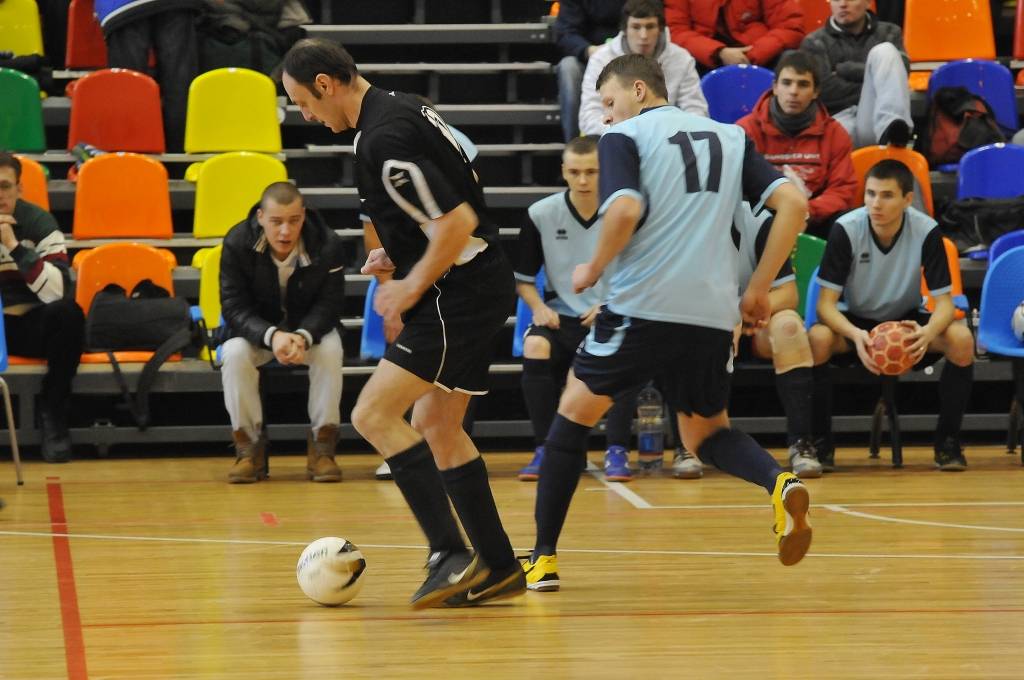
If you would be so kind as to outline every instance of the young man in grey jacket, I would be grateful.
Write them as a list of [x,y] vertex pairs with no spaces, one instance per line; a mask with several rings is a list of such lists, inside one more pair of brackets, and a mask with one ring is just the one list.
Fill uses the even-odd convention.
[[904,49],[901,27],[880,20],[868,10],[869,0],[830,0],[832,15],[827,23],[804,39],[801,49],[814,53],[823,64],[820,100],[849,133],[856,148],[877,144],[904,146],[910,141],[913,124],[910,109],[910,91],[908,81],[909,59]]
[[582,135],[601,135],[606,127],[601,100],[596,87],[598,76],[607,64],[623,54],[639,54],[656,60],[665,75],[669,103],[687,112],[707,117],[708,107],[701,89],[695,61],[688,51],[671,42],[666,28],[662,3],[658,0],[627,0],[622,11],[621,32],[591,55],[584,73],[578,126]]

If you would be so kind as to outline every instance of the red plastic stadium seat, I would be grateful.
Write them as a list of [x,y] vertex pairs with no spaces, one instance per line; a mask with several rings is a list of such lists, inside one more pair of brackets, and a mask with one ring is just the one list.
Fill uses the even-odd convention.
[[68,28],[65,63],[65,68],[105,68],[108,63],[107,50],[101,28],[95,16],[93,0],[72,0],[68,10]]
[[147,75],[126,69],[104,69],[89,74],[77,81],[71,93],[71,114],[67,148],[71,150],[78,142],[84,142],[106,151],[129,151],[143,153],[164,153],[165,145],[159,88],[156,82]]

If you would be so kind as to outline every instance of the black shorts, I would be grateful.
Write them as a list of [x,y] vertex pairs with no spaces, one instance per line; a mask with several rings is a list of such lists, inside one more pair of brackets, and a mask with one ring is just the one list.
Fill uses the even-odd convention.
[[550,362],[553,374],[565,377],[581,343],[588,334],[589,329],[583,325],[580,318],[559,314],[559,328],[555,329],[543,326],[531,325],[526,330],[525,337],[541,337],[546,339],[551,347]]
[[733,366],[731,332],[699,326],[631,318],[615,314],[602,307],[573,364],[574,373],[593,393],[617,398],[655,378],[665,389],[664,396],[674,409],[685,414],[711,417],[727,409]]
[[465,265],[454,267],[425,292],[420,301],[403,315],[404,328],[393,343],[387,347],[384,358],[445,391],[458,391],[470,394],[487,394],[489,366],[495,351],[494,340],[514,309],[516,296],[512,269],[499,247],[493,245]]

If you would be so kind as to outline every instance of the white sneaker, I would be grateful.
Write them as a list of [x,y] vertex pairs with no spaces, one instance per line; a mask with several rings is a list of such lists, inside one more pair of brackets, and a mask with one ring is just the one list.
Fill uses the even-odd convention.
[[678,479],[700,479],[703,475],[703,465],[697,457],[685,449],[680,448],[675,451],[672,467],[673,476]]
[[392,474],[388,463],[385,461],[380,464],[380,466],[375,470],[375,475],[376,479],[381,480],[390,480],[394,478]]
[[813,447],[807,439],[799,438],[789,449],[789,459],[793,474],[801,479],[818,478],[822,476],[823,468],[816,455]]

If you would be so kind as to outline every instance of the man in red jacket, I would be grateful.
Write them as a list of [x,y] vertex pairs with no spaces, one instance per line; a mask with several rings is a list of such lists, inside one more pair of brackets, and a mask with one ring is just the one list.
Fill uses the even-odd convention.
[[855,172],[851,160],[852,140],[842,125],[828,114],[824,106],[819,103],[818,65],[813,55],[802,51],[789,51],[781,58],[776,69],[772,90],[763,95],[752,112],[737,121],[754,143],[757,150],[808,195],[809,214],[807,232],[825,238],[834,219],[857,205]]
[[722,65],[739,64],[752,64],[770,67],[784,50],[798,47],[805,34],[803,26],[803,11],[797,0],[665,0],[665,15],[672,41],[690,52],[698,62],[708,70]]

